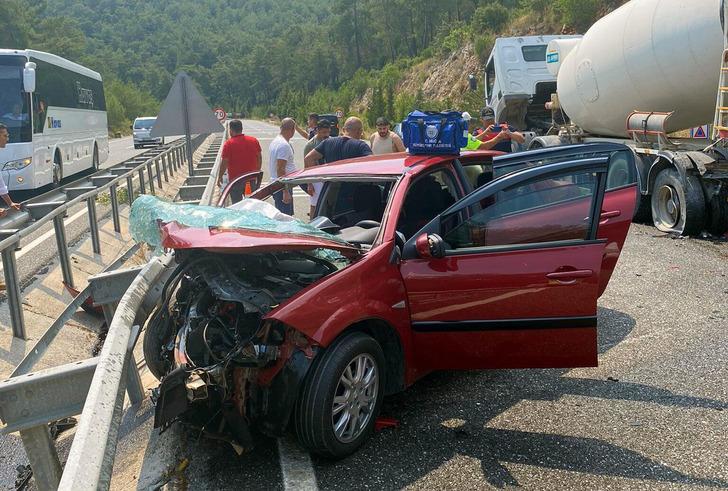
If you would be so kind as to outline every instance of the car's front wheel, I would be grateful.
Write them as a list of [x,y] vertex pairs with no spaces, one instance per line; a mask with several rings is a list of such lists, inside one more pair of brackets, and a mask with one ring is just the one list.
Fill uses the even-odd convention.
[[384,383],[384,356],[380,345],[370,336],[358,332],[345,335],[330,345],[319,357],[307,377],[297,402],[295,418],[295,427],[299,442],[312,452],[325,457],[337,459],[349,455],[362,445],[371,434],[382,403]]

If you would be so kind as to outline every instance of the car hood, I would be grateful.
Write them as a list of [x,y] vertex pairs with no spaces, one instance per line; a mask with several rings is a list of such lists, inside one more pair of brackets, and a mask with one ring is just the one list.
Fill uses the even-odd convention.
[[360,254],[359,249],[347,243],[301,234],[276,232],[248,229],[228,229],[220,227],[210,227],[204,228],[183,226],[176,222],[171,222],[161,226],[162,247],[170,249],[204,249],[211,252],[232,253],[247,253],[323,249],[329,249],[334,250],[349,258],[355,257]]

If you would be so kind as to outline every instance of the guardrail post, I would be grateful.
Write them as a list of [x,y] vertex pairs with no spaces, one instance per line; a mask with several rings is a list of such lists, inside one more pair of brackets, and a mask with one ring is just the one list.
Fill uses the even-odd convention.
[[154,162],[156,173],[158,186],[160,190],[161,190],[163,186],[162,183],[162,178],[160,170],[160,165],[159,160],[158,158],[154,160]]
[[164,175],[165,182],[169,182],[169,177],[168,173],[167,164],[164,154],[163,154],[158,158],[161,162],[162,167]]
[[19,431],[20,435],[33,472],[33,477],[37,488],[41,490],[56,490],[59,485],[62,473],[62,469],[54,443],[51,438],[48,427],[44,424]]
[[133,177],[134,176],[130,175],[126,178],[127,182],[127,186],[128,198],[129,205],[130,207],[134,199]]
[[20,294],[20,287],[18,277],[15,250],[18,242],[15,242],[2,251],[3,274],[5,279],[7,296],[12,328],[14,337],[19,339],[26,340],[27,336],[24,323],[24,319],[22,307],[22,300]]
[[148,181],[150,192],[150,194],[154,195],[155,194],[154,181],[152,169],[151,162],[147,162],[146,166],[148,175]]
[[66,238],[65,225],[63,215],[56,215],[53,219],[59,257],[63,280],[66,285],[73,287],[74,283]]
[[115,232],[120,233],[121,229],[119,213],[119,208],[117,192],[118,188],[117,184],[112,184],[110,187],[110,197],[112,212],[112,216],[113,224]]
[[166,165],[168,168],[170,176],[174,177],[175,168],[174,170],[174,165],[171,158],[170,157],[170,153],[168,152],[163,155],[164,161]]
[[146,192],[146,188],[144,174],[144,170],[140,168],[138,172],[139,176],[140,186],[140,194],[145,194]]
[[24,323],[19,281],[17,275],[17,266],[15,252],[15,248],[12,246],[2,251],[3,270],[5,279],[12,328],[14,337],[27,341],[27,336]]
[[99,235],[99,231],[97,219],[96,208],[96,198],[97,197],[93,196],[87,199],[87,203],[90,226],[90,230],[93,250],[94,253],[99,254],[101,253],[101,247]]

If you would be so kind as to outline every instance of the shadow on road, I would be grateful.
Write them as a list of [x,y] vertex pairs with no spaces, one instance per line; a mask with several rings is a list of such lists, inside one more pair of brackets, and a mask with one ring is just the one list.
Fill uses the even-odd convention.
[[[390,489],[411,485],[459,455],[479,459],[485,479],[494,487],[520,485],[502,463],[506,462],[599,475],[663,482],[728,488],[726,481],[693,477],[633,451],[600,439],[487,427],[489,422],[524,400],[555,401],[564,396],[573,395],[612,400],[643,401],[665,406],[684,408],[728,409],[728,404],[715,400],[685,396],[648,385],[605,380],[564,377],[568,370],[510,370],[433,373],[405,392],[384,400],[383,416],[400,419],[401,426],[395,430],[383,431],[351,457],[339,462],[314,459],[321,488],[358,489],[367,486]],[[599,352],[604,353],[626,338],[635,326],[635,320],[626,314],[608,309],[599,309]],[[449,421],[456,421],[455,426],[443,425]],[[345,469],[360,469],[356,473]]]

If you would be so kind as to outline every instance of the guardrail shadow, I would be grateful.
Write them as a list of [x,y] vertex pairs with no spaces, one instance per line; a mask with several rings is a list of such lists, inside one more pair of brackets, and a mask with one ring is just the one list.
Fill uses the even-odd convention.
[[[388,469],[377,476],[377,486],[388,489],[423,484],[422,480],[458,456],[477,459],[487,482],[494,487],[518,486],[519,482],[502,463],[510,463],[603,476],[648,480],[653,482],[698,485],[728,489],[726,480],[694,477],[632,450],[598,438],[487,427],[490,422],[523,401],[555,401],[565,396],[579,396],[611,400],[648,402],[662,406],[688,409],[697,408],[720,410],[728,409],[728,404],[717,400],[682,395],[650,385],[617,381],[564,377],[568,370],[536,369],[433,373],[401,394],[384,399],[383,415],[400,419],[402,424],[398,429],[382,431],[355,454],[340,463],[315,459],[319,481],[325,487],[330,485],[342,489],[358,489],[371,482],[368,472],[340,472],[342,466],[352,469]],[[623,341],[635,326],[635,319],[621,312],[599,308],[599,352],[603,353]],[[517,424],[520,416],[508,421]]]

